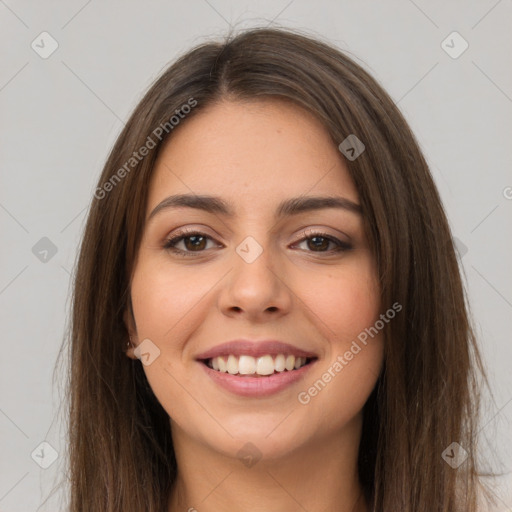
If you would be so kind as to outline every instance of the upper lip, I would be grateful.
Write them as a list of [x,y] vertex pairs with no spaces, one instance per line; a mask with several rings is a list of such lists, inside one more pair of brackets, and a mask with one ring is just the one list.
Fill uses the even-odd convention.
[[266,355],[276,355],[280,354],[289,355],[293,355],[299,357],[313,358],[318,357],[313,352],[301,349],[291,344],[275,340],[269,340],[253,341],[245,339],[239,339],[226,342],[218,345],[196,356],[197,360],[211,359],[216,357],[232,355],[236,356],[247,355],[254,357],[258,357]]

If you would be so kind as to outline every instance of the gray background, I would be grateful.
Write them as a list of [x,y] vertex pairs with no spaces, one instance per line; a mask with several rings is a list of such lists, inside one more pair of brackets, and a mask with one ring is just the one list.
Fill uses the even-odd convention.
[[[224,35],[230,24],[239,29],[251,26],[273,25],[302,28],[324,37],[351,55],[378,79],[395,100],[410,123],[424,151],[441,194],[459,247],[470,301],[491,380],[494,398],[488,399],[480,434],[482,451],[488,458],[488,469],[512,471],[512,390],[510,330],[512,326],[511,220],[512,208],[511,137],[512,131],[511,0],[452,1],[400,0],[381,2],[287,0],[265,1],[192,0],[167,2],[31,1],[0,0],[0,37],[3,50],[0,74],[1,140],[0,222],[1,226],[0,309],[2,332],[0,368],[0,512],[63,510],[57,494],[41,505],[62,475],[66,443],[60,408],[62,381],[52,382],[52,373],[66,324],[70,278],[86,214],[102,165],[123,124],[151,81],[182,52],[210,37]],[[502,511],[512,510],[512,477],[504,476],[496,490]],[[58,49],[45,60],[31,47],[33,41],[48,50],[51,42],[39,36],[45,30],[58,42]],[[51,449],[38,446],[46,440],[60,456],[48,469],[42,469],[33,459],[50,461]],[[457,30],[470,47],[456,59],[449,55],[461,50],[463,42],[447,35]],[[48,241],[38,242],[47,236],[58,252],[43,253]]]

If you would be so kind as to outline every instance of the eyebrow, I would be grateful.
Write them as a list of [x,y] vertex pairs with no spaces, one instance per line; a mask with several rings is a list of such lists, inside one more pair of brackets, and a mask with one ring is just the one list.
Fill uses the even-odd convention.
[[[286,199],[280,203],[276,211],[276,217],[280,218],[320,209],[333,208],[343,209],[350,212],[360,215],[362,214],[362,209],[360,205],[346,198],[335,196],[302,196]],[[185,207],[197,209],[231,218],[236,216],[232,206],[221,198],[216,196],[184,194],[180,194],[167,197],[156,206],[150,214],[147,220],[148,222],[161,211],[171,208]]]

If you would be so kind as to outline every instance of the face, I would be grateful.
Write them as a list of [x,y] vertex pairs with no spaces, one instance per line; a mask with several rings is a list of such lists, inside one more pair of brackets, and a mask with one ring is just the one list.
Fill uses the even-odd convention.
[[[321,124],[312,115],[294,105],[272,100],[260,100],[248,103],[224,102],[206,108],[176,130],[158,158],[150,186],[143,237],[132,277],[131,294],[135,324],[128,322],[134,345],[141,344],[145,372],[154,393],[170,417],[173,433],[178,430],[191,440],[225,455],[234,456],[246,442],[252,442],[265,458],[277,457],[342,433],[361,420],[361,410],[377,380],[383,357],[381,333],[369,336],[366,330],[379,320],[379,291],[374,261],[365,236],[357,192],[340,153]],[[171,205],[167,198],[178,195],[213,196],[227,208],[208,210],[185,205]],[[328,206],[324,200],[313,209],[278,210],[282,203],[298,197],[296,204],[313,197],[339,198],[341,206]],[[228,373],[207,367],[221,365],[220,361],[197,360],[207,352],[230,340],[233,344],[223,351]],[[261,352],[267,351],[277,368],[300,351],[309,355],[304,368],[277,370]],[[275,340],[292,346],[257,345],[265,340]],[[270,376],[250,376],[255,364],[260,373],[275,372]]]

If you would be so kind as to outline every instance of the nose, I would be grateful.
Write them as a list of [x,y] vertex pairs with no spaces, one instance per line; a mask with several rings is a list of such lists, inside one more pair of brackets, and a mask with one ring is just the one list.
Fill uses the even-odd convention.
[[253,261],[247,260],[236,253],[233,256],[233,267],[226,277],[219,298],[219,308],[227,316],[244,316],[253,322],[266,321],[288,314],[292,303],[293,293],[286,281],[285,274],[282,267],[276,264],[276,260],[272,256],[269,251],[265,250]]

